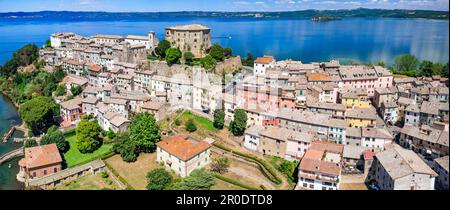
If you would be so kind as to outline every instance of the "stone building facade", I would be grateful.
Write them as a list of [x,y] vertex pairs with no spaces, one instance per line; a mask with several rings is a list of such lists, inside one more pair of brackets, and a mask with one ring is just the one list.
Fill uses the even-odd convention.
[[183,53],[189,51],[193,53],[194,57],[198,58],[206,55],[206,51],[211,48],[211,29],[203,25],[197,24],[191,24],[193,25],[175,26],[169,27],[165,29],[165,39],[170,42],[172,47],[179,48]]

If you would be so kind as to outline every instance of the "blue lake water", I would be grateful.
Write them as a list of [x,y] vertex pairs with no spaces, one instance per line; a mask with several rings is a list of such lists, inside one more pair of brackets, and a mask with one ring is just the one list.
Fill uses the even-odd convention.
[[[23,184],[18,182],[15,177],[19,170],[18,162],[20,158],[16,158],[0,165],[0,190],[12,190],[23,189]],[[16,108],[14,106],[7,98],[0,93],[0,137],[3,137],[3,135],[12,125],[16,125],[21,123],[21,121]],[[20,147],[22,145],[11,142],[11,140],[6,143],[1,143],[2,138],[0,141],[0,156],[12,150]],[[23,136],[23,133],[19,132],[15,132],[13,137]]]
[[139,34],[144,35],[151,30],[155,31],[160,39],[164,37],[164,27],[180,24],[197,23],[205,24],[211,28],[213,37],[231,36],[231,39],[215,38],[212,42],[217,42],[224,46],[231,47],[237,55],[245,55],[250,52],[257,56],[268,54],[274,55],[278,60],[289,58],[300,60],[304,62],[323,61],[333,59],[340,59],[344,62],[352,60],[364,63],[383,61],[387,63],[392,63],[395,56],[406,53],[415,54],[418,58],[447,63],[449,54],[449,27],[448,20],[406,19],[372,18],[350,18],[337,21],[325,22],[314,22],[308,19],[256,19],[234,18],[159,18],[146,21],[139,20],[133,21],[85,21],[79,22],[60,20],[62,21],[47,21],[0,19],[0,64],[10,57],[12,52],[27,43],[42,45],[51,33],[63,31],[72,31],[85,36],[93,35],[98,33],[124,35],[131,34]]
[[[51,33],[65,31],[71,31],[84,36],[90,36],[98,33],[123,35],[132,34],[144,35],[151,30],[155,31],[161,40],[164,35],[164,27],[181,24],[200,23],[209,26],[212,30],[213,42],[217,42],[224,46],[233,48],[235,54],[244,55],[250,52],[257,57],[266,54],[274,55],[278,60],[290,58],[305,62],[324,61],[332,59],[339,59],[344,62],[351,60],[364,63],[383,61],[391,65],[396,55],[409,53],[415,55],[421,60],[426,59],[438,62],[448,62],[449,52],[449,26],[447,20],[431,20],[421,19],[353,18],[337,21],[317,23],[307,19],[248,19],[198,18],[150,19],[146,21],[82,21],[78,22],[70,21],[47,21],[0,19],[0,65],[9,59],[14,51],[28,43],[43,45]],[[0,189],[21,189],[22,185],[15,180],[15,175],[18,171],[17,158],[0,166]],[[14,123],[20,121],[17,111],[9,101],[0,94],[0,135],[4,132]],[[0,155],[20,146],[11,142],[5,144],[0,144]],[[213,38],[231,36],[231,39]],[[10,163],[13,168],[8,168]]]

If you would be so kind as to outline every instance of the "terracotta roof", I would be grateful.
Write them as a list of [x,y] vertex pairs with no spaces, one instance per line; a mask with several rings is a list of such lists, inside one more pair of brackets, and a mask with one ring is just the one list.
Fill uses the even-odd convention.
[[94,64],[86,64],[86,65],[88,69],[88,70],[96,72],[100,72],[102,69],[102,67],[98,65]]
[[363,153],[364,160],[372,160],[375,155],[375,152],[374,152],[370,150],[365,150]]
[[159,142],[155,144],[160,148],[182,160],[187,161],[211,147],[211,145],[206,142],[193,139],[186,135],[176,135]]
[[320,150],[308,150],[310,151],[306,152],[303,158],[304,159],[308,159],[321,160],[325,152],[326,151]]
[[48,165],[61,163],[62,159],[59,152],[57,147],[56,144],[51,144],[47,145],[28,148],[25,148],[25,158],[20,162],[25,163],[26,167],[29,169]]
[[328,73],[324,72],[315,72],[311,73],[307,73],[307,80],[310,81],[330,81],[330,75]]
[[329,162],[313,159],[307,159],[303,158],[300,164],[299,168],[303,171],[314,172],[318,172],[324,174],[339,176],[340,174],[340,168],[339,164],[335,163]]
[[274,57],[273,56],[269,56],[265,55],[265,56],[257,58],[255,61],[255,63],[268,64],[274,61]]
[[82,100],[84,99],[80,98],[76,98],[60,103],[61,107],[65,109],[72,110],[81,108]]
[[341,154],[343,153],[344,145],[335,144],[330,142],[322,141],[316,141],[311,143],[310,148],[312,150],[316,150],[330,152],[334,153]]

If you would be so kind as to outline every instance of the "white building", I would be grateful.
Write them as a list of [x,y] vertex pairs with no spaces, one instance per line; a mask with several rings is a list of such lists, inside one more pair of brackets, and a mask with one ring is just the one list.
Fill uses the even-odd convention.
[[211,151],[210,153],[211,144],[205,141],[201,141],[197,140],[185,135],[177,135],[168,138],[156,143],[157,147],[157,162],[163,163],[165,167],[172,170],[176,173],[183,177],[188,176],[193,170],[202,168],[209,164],[211,160]]
[[243,146],[248,149],[254,151],[258,151],[258,147],[260,142],[260,137],[259,132],[264,129],[264,127],[260,125],[253,125],[246,129],[244,133],[244,139]]
[[420,111],[419,107],[415,104],[411,104],[406,107],[404,113],[405,111],[405,122],[404,120],[405,125],[410,124],[408,125],[419,126],[420,124]]
[[400,146],[395,144],[390,148],[375,155],[374,159],[369,172],[373,180],[381,190],[434,190],[436,173],[416,154],[413,151],[401,148]]
[[449,156],[443,156],[445,157],[437,158],[435,159],[433,168],[436,173],[437,171],[438,176],[436,180],[436,185],[435,183],[436,189],[443,190],[449,190]]
[[53,48],[57,48],[61,47],[61,44],[62,40],[67,39],[73,38],[77,35],[71,32],[62,32],[60,33],[56,33],[52,34],[50,38],[51,44],[51,45]]
[[388,130],[381,128],[361,128],[361,137],[362,135],[361,142],[361,146],[369,148],[383,149],[388,145],[393,143],[394,137],[390,134]]
[[324,142],[312,142],[309,149],[305,154],[302,159],[299,166],[299,173],[298,171],[299,180],[295,189],[327,190],[335,190],[339,189],[339,186],[341,174],[341,159],[343,152],[343,146],[335,144]]
[[382,116],[384,121],[387,122],[394,124],[397,122],[398,118],[398,105],[394,102],[383,102],[381,105],[381,110]]
[[273,56],[269,56],[265,55],[264,57],[257,58],[254,62],[254,70],[253,75],[265,75],[266,73],[266,69],[269,68],[274,68],[276,62]]

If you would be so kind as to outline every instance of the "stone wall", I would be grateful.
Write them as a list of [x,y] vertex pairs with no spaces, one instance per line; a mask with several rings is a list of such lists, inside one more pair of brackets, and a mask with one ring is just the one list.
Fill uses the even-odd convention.
[[232,57],[225,60],[221,62],[218,62],[215,68],[215,72],[218,73],[224,71],[227,73],[232,73],[233,71],[242,69],[242,64],[240,55],[235,57]]

